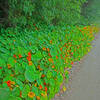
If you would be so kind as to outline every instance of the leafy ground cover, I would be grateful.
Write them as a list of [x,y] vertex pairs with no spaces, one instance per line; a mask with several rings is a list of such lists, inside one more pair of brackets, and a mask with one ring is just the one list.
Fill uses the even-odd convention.
[[[65,26],[61,28],[61,27],[44,27],[36,26],[34,23],[33,29],[34,27],[35,31],[30,31],[26,29],[24,31],[20,31],[20,29],[15,28],[17,29],[10,28],[1,30],[0,43],[0,87],[2,90],[0,94],[0,100],[4,100],[4,96],[6,100],[51,100],[55,95],[57,93],[60,91],[60,86],[63,82],[65,78],[67,83],[69,78],[69,71],[64,69],[70,69],[72,66],[74,61],[77,61],[90,51],[91,47],[92,49],[91,42],[94,38],[94,34],[96,33],[97,29],[96,27],[86,26]],[[66,89],[63,85],[63,91],[67,90]],[[4,93],[6,93],[6,97],[5,95]]]

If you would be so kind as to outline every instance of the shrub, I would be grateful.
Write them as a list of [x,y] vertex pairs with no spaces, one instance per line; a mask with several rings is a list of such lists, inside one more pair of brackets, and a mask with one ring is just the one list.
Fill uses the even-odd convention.
[[6,16],[9,16],[4,19],[6,19],[6,23],[7,23],[11,26],[17,27],[15,26],[22,26],[20,27],[25,28],[26,26],[32,28],[33,23],[43,23],[51,25],[57,25],[66,24],[70,25],[80,23],[81,21],[81,9],[82,5],[87,1],[85,0],[62,0],[64,1],[60,0],[20,0],[22,1],[18,0],[8,0],[8,5],[9,6],[5,7],[7,11],[8,15]]

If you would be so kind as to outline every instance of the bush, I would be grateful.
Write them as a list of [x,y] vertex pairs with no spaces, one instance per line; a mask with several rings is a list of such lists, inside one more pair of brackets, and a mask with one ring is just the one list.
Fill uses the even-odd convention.
[[7,24],[8,22],[9,26],[15,26],[13,27],[20,26],[23,28],[27,27],[25,26],[32,28],[33,23],[43,23],[51,25],[57,25],[66,24],[70,25],[80,23],[81,21],[81,9],[82,5],[87,1],[85,0],[70,0],[72,1],[67,0],[63,0],[63,3],[62,0],[20,0],[22,1],[18,0],[8,0],[8,7],[7,9],[8,17],[4,18],[7,19],[6,22]]

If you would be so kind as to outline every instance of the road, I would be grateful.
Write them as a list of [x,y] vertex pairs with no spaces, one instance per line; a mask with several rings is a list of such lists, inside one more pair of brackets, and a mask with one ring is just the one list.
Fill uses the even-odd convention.
[[71,79],[68,84],[67,87],[67,91],[61,96],[54,98],[54,100],[100,100],[100,34],[98,34],[97,39],[94,40],[92,44],[93,44],[93,49],[81,60],[80,64],[76,64],[74,65],[72,70],[73,70],[71,77]]

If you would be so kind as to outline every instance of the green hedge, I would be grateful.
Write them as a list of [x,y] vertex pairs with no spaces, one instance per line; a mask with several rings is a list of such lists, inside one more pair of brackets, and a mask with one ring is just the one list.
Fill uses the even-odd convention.
[[[51,100],[51,98],[53,98],[56,93],[60,91],[60,86],[62,83],[64,78],[66,78],[67,83],[69,78],[69,74],[68,70],[64,70],[65,68],[70,69],[68,68],[72,68],[74,61],[77,61],[90,51],[91,47],[92,47],[90,43],[94,38],[94,30],[92,30],[89,26],[83,27],[84,26],[77,27],[79,26],[59,27],[49,27],[48,29],[47,25],[44,29],[40,27],[38,31],[36,27],[36,31],[29,31],[26,29],[22,32],[18,29],[9,28],[6,30],[2,29],[1,34],[2,32],[2,36],[0,38],[0,88],[2,88],[2,90],[0,94],[0,100]],[[6,96],[3,91],[6,91]],[[5,32],[8,35],[4,35]]]

